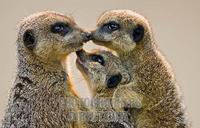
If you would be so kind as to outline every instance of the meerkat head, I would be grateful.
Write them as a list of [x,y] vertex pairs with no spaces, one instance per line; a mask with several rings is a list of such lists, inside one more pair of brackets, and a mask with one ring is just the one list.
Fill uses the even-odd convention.
[[102,92],[106,90],[112,90],[118,86],[121,85],[128,83],[130,81],[130,77],[128,72],[122,64],[118,57],[115,56],[111,53],[107,51],[98,51],[90,53],[85,52],[84,50],[81,50],[77,52],[77,62],[76,60],[77,67],[83,75],[86,80],[88,83],[89,87],[94,95],[97,93]]
[[102,14],[99,18],[97,22],[97,27],[92,33],[94,43],[105,46],[113,50],[123,52],[128,52],[132,51],[136,47],[149,45],[145,43],[150,43],[151,35],[151,29],[147,20],[142,16],[130,10],[110,10],[112,11],[107,11]]
[[26,18],[22,21],[21,22],[19,28],[18,39],[17,41],[18,51],[26,51],[37,57],[41,58],[43,60],[51,60],[55,61],[59,60],[70,53],[78,50],[82,48],[84,42],[88,41],[90,37],[90,34],[82,30],[75,22],[72,18],[59,13],[49,11],[45,11],[45,12],[36,13]]

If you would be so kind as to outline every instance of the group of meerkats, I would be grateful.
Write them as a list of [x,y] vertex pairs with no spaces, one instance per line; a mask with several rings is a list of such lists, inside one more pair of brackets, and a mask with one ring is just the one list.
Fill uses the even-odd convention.
[[[8,106],[2,124],[2,128],[190,128],[181,100],[181,96],[172,69],[157,47],[149,22],[141,15],[130,10],[111,10],[103,13],[98,19],[96,28],[89,32],[79,27],[73,19],[73,18],[59,13],[48,11],[36,13],[22,20],[20,25],[16,43],[17,47],[17,75],[9,97]],[[67,55],[75,51],[77,56],[76,64],[78,68],[87,82],[93,98],[105,100],[107,105],[102,108],[100,104],[105,102],[100,100],[96,103],[95,108],[88,108],[85,104],[75,92],[65,69]],[[91,40],[98,45],[104,46],[116,52],[117,56],[108,51],[98,50],[91,52],[87,52],[82,49],[84,43]],[[111,120],[107,119],[113,112],[118,114],[123,113],[128,117],[118,120]],[[83,120],[78,119],[81,114],[85,114]],[[98,115],[102,120],[93,120]],[[92,118],[89,113],[95,113]],[[99,115],[98,112],[104,112]],[[73,104],[75,106],[68,107]]]

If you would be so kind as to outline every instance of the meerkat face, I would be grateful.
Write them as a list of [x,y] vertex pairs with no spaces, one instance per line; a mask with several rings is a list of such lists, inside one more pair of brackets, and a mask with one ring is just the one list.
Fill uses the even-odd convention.
[[42,59],[49,60],[59,60],[63,57],[70,53],[78,50],[82,48],[84,42],[88,41],[89,39],[90,34],[86,32],[85,32],[80,28],[78,26],[71,17],[65,16],[61,14],[53,12],[48,11],[46,12],[42,12],[34,14],[25,19],[21,22],[18,38],[18,44],[35,55],[42,58]]
[[83,50],[81,50],[77,52],[77,62],[76,60],[77,67],[81,72],[86,80],[89,84],[90,88],[94,94],[104,90],[107,89],[111,89],[115,88],[120,85],[128,83],[130,79],[130,77],[127,70],[123,67],[121,61],[115,56],[111,53],[106,51],[97,51],[92,53],[88,53]]
[[105,46],[116,51],[121,51],[128,52],[132,50],[139,45],[144,43],[146,36],[148,36],[148,30],[150,29],[147,20],[142,16],[130,10],[113,10],[105,12],[101,15],[97,22],[97,28],[92,33],[94,43]]

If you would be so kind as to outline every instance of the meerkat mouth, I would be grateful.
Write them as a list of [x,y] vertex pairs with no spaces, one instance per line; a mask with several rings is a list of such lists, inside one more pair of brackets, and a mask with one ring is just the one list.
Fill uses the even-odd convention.
[[86,60],[84,59],[86,55],[86,53],[83,49],[79,49],[81,50],[76,51],[77,59],[83,62]]
[[86,57],[86,53],[83,49],[79,49],[81,50],[76,51],[77,59],[76,60],[76,64],[78,68],[79,69],[84,72],[87,73],[88,71],[88,69],[85,65],[85,63],[86,59],[85,61]]
[[87,75],[88,71],[88,69],[80,59],[77,59],[76,62],[77,67],[83,74]]

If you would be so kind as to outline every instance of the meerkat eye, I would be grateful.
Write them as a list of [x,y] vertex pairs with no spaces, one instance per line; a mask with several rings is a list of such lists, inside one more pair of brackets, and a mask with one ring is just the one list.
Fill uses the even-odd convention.
[[58,22],[54,24],[51,26],[51,31],[52,33],[56,33],[61,35],[64,36],[71,31],[70,27],[65,23],[61,22]]
[[122,75],[120,74],[116,74],[118,75],[114,75],[109,78],[107,82],[107,87],[110,88],[116,87],[121,81],[122,79]]
[[92,61],[97,62],[104,66],[105,64],[104,58],[102,56],[98,55],[91,55],[90,57]]
[[110,33],[119,29],[120,28],[119,24],[113,21],[112,21],[108,23],[103,26],[103,31]]
[[136,43],[140,41],[141,41],[144,36],[144,27],[140,25],[137,26],[137,27],[133,29],[133,34],[132,32],[133,39]]

